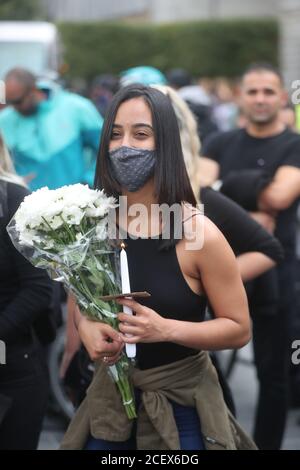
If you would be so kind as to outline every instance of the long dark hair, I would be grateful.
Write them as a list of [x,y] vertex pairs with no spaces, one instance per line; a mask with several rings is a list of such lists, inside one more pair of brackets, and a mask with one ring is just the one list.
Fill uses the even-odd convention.
[[124,102],[137,97],[142,97],[148,105],[151,110],[155,140],[157,160],[154,175],[155,193],[159,204],[165,203],[169,205],[185,201],[196,207],[196,202],[187,173],[182,152],[179,130],[176,116],[169,98],[156,89],[141,85],[132,85],[123,88],[115,95],[107,111],[103,127],[99,152],[97,162],[95,180],[94,184],[96,188],[103,189],[107,195],[119,196],[121,192],[118,182],[114,179],[110,170],[108,155],[113,126],[119,106]]

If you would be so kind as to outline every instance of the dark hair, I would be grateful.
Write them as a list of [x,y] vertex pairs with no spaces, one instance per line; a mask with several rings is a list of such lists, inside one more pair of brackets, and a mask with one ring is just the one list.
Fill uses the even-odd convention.
[[18,67],[17,67],[8,71],[5,77],[5,81],[11,80],[11,79],[16,81],[28,90],[35,88],[36,83],[36,79],[35,75],[31,72],[29,70]]
[[176,69],[172,69],[166,73],[166,76],[169,84],[177,88],[181,88],[192,84],[192,78],[188,71],[185,70],[185,69],[177,68]]
[[241,77],[241,82],[245,77],[245,76],[253,72],[263,72],[268,71],[266,72],[271,72],[277,76],[282,84],[284,83],[283,77],[279,69],[270,63],[266,62],[256,62],[251,64],[244,70],[244,71]]
[[196,206],[196,202],[187,173],[182,152],[179,130],[176,116],[169,98],[155,88],[139,85],[131,85],[122,89],[116,94],[111,103],[104,121],[96,169],[95,183],[95,187],[103,189],[107,194],[116,197],[120,195],[121,189],[117,181],[113,178],[110,168],[108,156],[109,148],[113,126],[119,106],[124,102],[137,97],[143,98],[150,108],[152,116],[157,158],[154,177],[155,191],[159,204],[165,203],[170,205],[184,201]]
[[103,75],[96,76],[93,80],[91,84],[91,89],[99,87],[104,88],[104,89],[113,92],[111,93],[115,93],[118,91],[119,87],[119,79],[118,77],[111,74],[101,74]]

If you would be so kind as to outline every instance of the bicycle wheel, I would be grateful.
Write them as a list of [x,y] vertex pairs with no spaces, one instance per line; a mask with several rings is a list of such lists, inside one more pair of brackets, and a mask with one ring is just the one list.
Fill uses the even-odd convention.
[[62,358],[64,350],[65,342],[65,326],[63,326],[58,330],[57,335],[55,340],[50,347],[49,356],[48,358],[49,376],[51,391],[54,398],[64,416],[70,419],[74,416],[75,410],[73,405],[68,396],[64,387],[63,381],[59,378],[59,371]]

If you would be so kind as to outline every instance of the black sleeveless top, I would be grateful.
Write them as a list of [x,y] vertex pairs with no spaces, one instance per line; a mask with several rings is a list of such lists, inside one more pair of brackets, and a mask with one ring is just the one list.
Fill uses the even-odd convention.
[[[163,317],[178,320],[196,322],[203,321],[206,307],[206,297],[194,293],[187,283],[181,271],[178,261],[175,247],[165,251],[159,251],[160,240],[156,238],[127,238],[125,242],[127,246],[126,251],[127,252],[131,291],[147,291],[151,294],[151,298],[138,299],[138,302],[154,310]],[[161,342],[157,343],[137,343],[137,366],[141,369],[146,369],[171,363],[197,353],[197,350],[169,342]]]

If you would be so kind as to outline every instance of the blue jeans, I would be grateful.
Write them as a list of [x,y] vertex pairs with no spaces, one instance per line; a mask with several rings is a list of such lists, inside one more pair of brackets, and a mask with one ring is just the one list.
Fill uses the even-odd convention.
[[[174,402],[170,402],[173,408],[173,411],[179,435],[180,443],[180,450],[205,450],[202,435],[200,421],[195,407],[185,407]],[[115,442],[98,439],[89,436],[84,450],[112,450],[110,451],[119,450],[136,450],[136,427],[134,424],[132,434],[129,440],[121,442]]]

